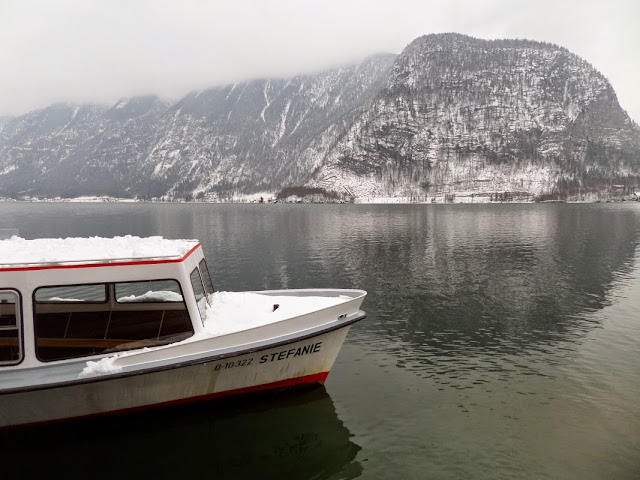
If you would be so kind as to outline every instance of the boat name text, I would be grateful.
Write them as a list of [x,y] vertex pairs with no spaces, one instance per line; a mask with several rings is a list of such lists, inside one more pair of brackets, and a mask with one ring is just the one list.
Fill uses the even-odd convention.
[[317,342],[317,343],[308,345],[294,349],[285,350],[278,352],[270,354],[264,355],[260,358],[260,364],[268,362],[279,361],[287,359],[291,357],[297,357],[313,353],[319,352],[321,348],[322,342]]

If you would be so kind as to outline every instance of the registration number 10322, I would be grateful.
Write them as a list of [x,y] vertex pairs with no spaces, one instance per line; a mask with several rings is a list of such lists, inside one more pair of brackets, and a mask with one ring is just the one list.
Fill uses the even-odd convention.
[[254,359],[252,357],[247,359],[243,359],[239,360],[231,361],[224,363],[217,364],[214,369],[216,371],[223,369],[228,369],[236,367],[240,367],[247,366],[252,364]]

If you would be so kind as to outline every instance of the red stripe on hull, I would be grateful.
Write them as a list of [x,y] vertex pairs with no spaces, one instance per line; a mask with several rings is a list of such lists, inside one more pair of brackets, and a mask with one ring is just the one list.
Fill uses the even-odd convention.
[[299,386],[316,384],[323,385],[330,372],[322,372],[316,374],[308,375],[265,384],[213,393],[209,394],[164,402],[153,404],[110,411],[87,415],[73,417],[69,417],[53,420],[9,426],[4,428],[10,429],[17,428],[24,426],[56,424],[68,421],[83,419],[140,412],[156,408],[184,405],[194,403],[207,401],[239,395],[243,395],[271,390],[280,390]]
[[[220,392],[204,396],[205,397],[196,397],[196,402],[200,399],[209,399],[226,397],[236,395],[248,394],[262,391],[271,390],[284,389],[300,385],[313,384],[323,384],[328,376],[330,372],[321,372],[323,373],[314,374],[296,378],[288,379],[266,384]],[[186,399],[187,403],[191,399]],[[179,403],[183,401],[178,401]]]

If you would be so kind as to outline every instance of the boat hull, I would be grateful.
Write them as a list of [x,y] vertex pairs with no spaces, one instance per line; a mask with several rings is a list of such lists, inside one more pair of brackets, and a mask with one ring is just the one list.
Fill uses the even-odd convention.
[[212,357],[158,368],[89,378],[65,384],[33,389],[26,389],[0,394],[0,428],[20,425],[44,423],[107,414],[129,412],[151,408],[206,400],[261,391],[287,388],[307,384],[322,384],[327,377],[350,328],[347,326],[314,336],[262,348],[249,353],[229,354],[221,358],[212,351]]

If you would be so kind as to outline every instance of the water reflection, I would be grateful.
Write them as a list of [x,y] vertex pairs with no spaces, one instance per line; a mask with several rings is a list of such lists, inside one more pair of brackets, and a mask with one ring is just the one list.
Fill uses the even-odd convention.
[[273,397],[219,402],[192,407],[154,411],[142,414],[91,420],[53,426],[33,428],[0,433],[0,442],[3,446],[0,456],[6,477],[27,478],[50,477],[53,471],[58,478],[77,478],[83,476],[102,478],[189,478],[265,478],[309,479],[354,478],[360,475],[363,467],[354,459],[360,447],[352,442],[350,433],[337,416],[330,396],[321,388]]
[[[392,352],[397,359],[397,366],[462,390],[493,380],[508,380],[518,375],[553,375],[553,369],[595,325],[589,314],[610,304],[608,294],[614,281],[631,270],[638,241],[639,219],[635,209],[592,206],[544,206],[485,206],[406,210],[378,228],[355,222],[359,245],[342,242],[348,268],[361,272],[363,285],[370,293],[366,306],[371,319],[367,324],[353,328],[352,340]],[[329,270],[342,267],[334,258]]]

